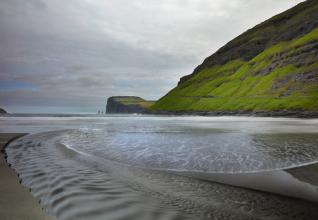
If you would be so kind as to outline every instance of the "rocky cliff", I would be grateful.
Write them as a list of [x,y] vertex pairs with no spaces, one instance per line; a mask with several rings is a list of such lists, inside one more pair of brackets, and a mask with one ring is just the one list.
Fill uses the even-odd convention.
[[145,100],[139,97],[133,96],[114,96],[109,98],[108,97],[106,108],[106,113],[148,113],[149,109],[149,107],[155,102]]
[[2,108],[0,108],[0,114],[7,114],[7,112]]
[[182,77],[177,86],[153,105],[152,110],[177,113],[184,112],[190,113],[201,112],[219,113],[226,112],[276,112],[280,111],[289,112],[318,112],[318,0],[308,0],[254,27],[231,41],[215,53],[208,57],[189,75]]

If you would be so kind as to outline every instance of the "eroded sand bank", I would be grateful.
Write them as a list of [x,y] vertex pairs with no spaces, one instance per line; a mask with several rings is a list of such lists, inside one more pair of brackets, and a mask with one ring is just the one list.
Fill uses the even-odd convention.
[[[21,185],[17,176],[13,169],[10,168],[5,161],[4,155],[1,151],[0,158],[0,219],[5,220],[13,220],[11,219],[20,220],[55,220],[55,217],[46,214],[42,209],[37,200],[30,194],[29,190]],[[2,150],[5,144],[11,139],[23,134],[0,134],[0,149]]]

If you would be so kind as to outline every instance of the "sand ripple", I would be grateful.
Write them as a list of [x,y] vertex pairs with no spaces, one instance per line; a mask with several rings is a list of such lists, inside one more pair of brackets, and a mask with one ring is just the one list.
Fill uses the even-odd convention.
[[66,135],[72,135],[75,131],[56,131],[25,136],[11,143],[7,149],[8,161],[19,174],[23,184],[31,189],[34,196],[40,199],[40,203],[50,213],[62,220],[74,219],[141,220],[160,219],[164,220],[183,219],[306,219],[318,219],[317,203],[284,197],[272,194],[219,184],[179,175],[168,172],[135,167],[124,164],[102,157],[78,150],[63,144]]

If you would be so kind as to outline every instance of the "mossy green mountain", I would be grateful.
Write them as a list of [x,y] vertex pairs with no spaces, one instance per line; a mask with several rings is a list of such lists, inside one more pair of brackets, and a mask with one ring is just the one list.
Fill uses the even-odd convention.
[[308,0],[262,23],[247,31],[230,42],[209,57],[190,74],[181,78],[177,86],[151,106],[152,111],[163,112],[189,112],[204,111],[208,112],[219,111],[278,111],[282,110],[289,111],[307,111],[318,112],[318,0]]

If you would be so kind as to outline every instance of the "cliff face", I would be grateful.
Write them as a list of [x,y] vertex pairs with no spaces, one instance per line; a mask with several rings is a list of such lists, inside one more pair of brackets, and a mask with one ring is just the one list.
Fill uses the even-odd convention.
[[254,27],[231,41],[212,55],[207,58],[196,68],[192,74],[182,77],[176,87],[158,101],[151,109],[161,111],[187,112],[202,111],[276,111],[280,110],[301,111],[318,111],[318,0],[308,0]]
[[147,101],[139,97],[133,96],[116,96],[108,98],[106,108],[106,113],[146,113],[149,111],[149,107],[153,104],[153,101]]
[[0,108],[0,114],[7,114],[7,112],[2,108]]

